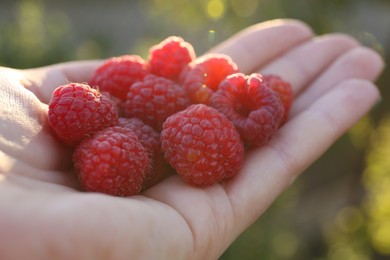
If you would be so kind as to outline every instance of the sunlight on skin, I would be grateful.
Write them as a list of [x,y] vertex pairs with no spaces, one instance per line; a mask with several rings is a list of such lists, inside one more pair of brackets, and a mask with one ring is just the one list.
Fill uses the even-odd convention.
[[[284,20],[272,20],[249,27],[238,33],[232,37],[213,48],[208,52],[213,53],[222,53],[231,57],[232,59],[238,66],[242,72],[247,73],[256,71],[259,67],[268,63],[282,53],[289,50],[303,42],[307,41],[313,37],[313,33],[310,28],[298,22],[289,23]],[[278,42],[278,48],[259,48],[259,46],[267,46],[271,42]],[[257,57],[257,59],[253,59],[253,57]]]
[[[31,92],[26,92],[24,87],[20,83],[22,77],[22,73],[9,69],[5,69],[5,71],[9,76],[6,78],[2,78],[0,82],[1,87],[0,96],[0,100],[7,100],[7,106],[2,106],[0,110],[1,111],[0,118],[1,122],[0,127],[0,132],[3,134],[0,137],[0,144],[1,150],[19,150],[24,148],[29,143],[33,136],[41,130],[40,124],[42,119],[44,120],[43,116],[34,118],[28,115],[34,115],[40,110],[37,107],[35,102],[36,98],[31,98],[34,94]],[[22,131],[11,131],[8,129],[12,129],[16,127]]]
[[[10,158],[8,155],[1,151],[0,152],[0,163],[1,161],[0,168],[0,174],[2,174],[10,171],[12,168],[14,164],[14,163]],[[0,177],[5,177],[2,175],[0,175]]]
[[[60,64],[43,68],[24,70],[27,82],[6,86],[2,90],[5,105],[8,97],[20,96],[19,106],[27,104],[28,108],[19,108],[28,118],[25,122],[16,120],[6,131],[25,131],[24,127],[29,121],[41,127],[38,135],[32,127],[31,141],[22,154],[12,154],[4,150],[4,156],[16,156],[10,160],[11,173],[1,184],[0,206],[2,213],[0,224],[0,234],[14,234],[1,242],[0,259],[8,259],[17,255],[21,259],[94,259],[136,258],[142,255],[148,259],[217,259],[236,238],[258,218],[284,189],[290,185],[293,179],[320,156],[336,139],[350,127],[371,107],[378,95],[377,89],[364,78],[378,75],[377,66],[360,80],[351,81],[349,75],[339,78],[330,85],[323,79],[321,84],[310,84],[311,94],[305,100],[297,99],[296,103],[305,102],[304,110],[297,111],[283,127],[268,146],[254,150],[247,158],[245,166],[235,178],[222,184],[201,189],[187,185],[176,176],[172,176],[138,196],[130,198],[119,198],[90,193],[81,193],[69,187],[75,177],[64,165],[71,164],[65,160],[70,157],[66,150],[56,144],[45,125],[46,121],[40,121],[36,118],[45,115],[52,92],[60,84],[75,81],[87,82],[99,62],[90,61]],[[306,42],[312,42],[312,33],[308,27],[298,22],[292,22],[277,26],[274,22],[254,26],[238,34],[214,50],[231,56],[246,73],[257,71],[273,61],[273,70],[283,75],[283,68],[277,69],[281,54],[288,52],[294,57],[299,46]],[[317,68],[304,71],[304,78],[296,89],[304,89],[306,84],[325,74],[329,65],[345,53],[343,47],[340,52],[329,52],[332,58],[311,64]],[[307,45],[303,48],[304,57],[322,50],[330,43],[318,45],[314,48]],[[347,58],[343,62],[348,69],[354,69],[351,63],[357,60]],[[367,59],[358,59],[361,66],[366,66]],[[269,41],[276,43],[271,48],[267,48]],[[15,198],[22,202],[15,206]],[[327,76],[330,81],[332,73],[327,72]],[[28,98],[30,103],[21,100]],[[27,215],[31,221],[25,221]],[[64,193],[64,185],[68,187]]]

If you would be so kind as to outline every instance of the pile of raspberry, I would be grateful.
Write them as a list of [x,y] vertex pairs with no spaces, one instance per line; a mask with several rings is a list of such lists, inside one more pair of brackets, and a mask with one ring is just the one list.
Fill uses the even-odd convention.
[[144,59],[136,55],[125,55],[107,59],[96,69],[89,83],[74,82],[60,86],[53,92],[48,111],[48,120],[54,135],[65,145],[74,150],[73,156],[74,168],[83,189],[87,191],[104,193],[116,196],[126,196],[135,195],[153,186],[171,174],[178,174],[185,182],[197,186],[205,186],[214,184],[235,176],[241,170],[245,152],[252,147],[261,146],[268,142],[282,124],[287,120],[292,101],[291,85],[279,76],[255,73],[248,75],[242,74],[232,59],[226,55],[210,53],[196,58],[194,47],[180,37],[172,36],[150,48],[149,57]]

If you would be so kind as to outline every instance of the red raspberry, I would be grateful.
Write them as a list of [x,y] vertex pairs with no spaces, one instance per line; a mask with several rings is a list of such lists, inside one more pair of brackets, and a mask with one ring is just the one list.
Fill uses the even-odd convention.
[[97,68],[88,85],[96,86],[102,91],[106,91],[122,100],[125,100],[127,93],[129,87],[134,83],[141,80],[145,77],[148,72],[146,62],[140,57],[136,55],[122,55],[124,56],[114,57],[106,60],[101,66]]
[[75,168],[82,186],[86,191],[99,192],[117,196],[128,196],[138,194],[141,190],[142,183],[148,166],[148,154],[134,133],[129,129],[118,126],[114,126],[105,129],[82,141],[75,151],[73,157]]
[[195,59],[195,52],[192,45],[184,41],[181,37],[171,36],[166,39],[159,44],[154,46],[150,49],[149,56],[149,64],[151,73],[156,75],[174,80],[178,78],[183,67]]
[[148,153],[150,162],[150,166],[146,174],[143,184],[143,189],[146,189],[152,186],[164,178],[168,173],[168,166],[163,156],[161,145],[160,134],[150,126],[145,124],[144,122],[137,118],[119,118],[119,126],[131,129],[136,135],[141,144],[142,144]]
[[231,122],[222,114],[217,111],[213,108],[203,104],[190,105],[192,106],[169,117],[164,124],[161,134],[162,146],[166,159],[183,179],[187,182],[194,185],[210,185],[235,175],[242,166],[244,154],[244,146],[237,131]]
[[129,129],[133,131],[136,135],[143,146],[150,152],[159,152],[161,143],[160,138],[160,134],[154,129],[148,125],[146,124],[141,120],[137,118],[126,118],[120,117],[118,125]]
[[238,72],[238,67],[228,56],[221,54],[209,54],[197,59],[184,68],[180,77],[180,82],[187,91],[190,98],[193,103],[199,103],[208,104],[210,96],[217,90],[221,81],[231,74]]
[[106,96],[112,101],[116,108],[118,112],[118,117],[122,117],[124,114],[124,101],[106,91],[101,91],[101,94]]
[[285,81],[280,77],[276,75],[272,75],[271,74],[267,75],[263,75],[264,82],[279,95],[279,97],[283,105],[284,109],[284,113],[282,121],[282,124],[287,121],[293,98],[292,86],[289,82]]
[[53,92],[51,100],[49,104],[48,119],[50,125],[59,139],[69,146],[76,146],[80,141],[88,136],[108,127],[111,126],[117,125],[118,121],[118,113],[115,104],[105,95],[85,84],[75,83],[72,83],[60,86]]
[[168,79],[150,74],[151,75],[146,76],[142,82],[138,82],[132,85],[129,90],[125,104],[125,115],[128,117],[137,117],[160,132],[163,123],[167,117],[185,108],[190,104],[186,93],[184,89],[173,81]]
[[232,121],[240,134],[243,141],[248,145],[259,146],[265,144],[277,130],[281,122],[284,111],[282,104],[277,94],[265,84],[260,74],[252,74],[248,76],[241,73],[237,73],[227,77],[220,85],[218,91],[213,94],[210,102],[212,106],[225,115]]

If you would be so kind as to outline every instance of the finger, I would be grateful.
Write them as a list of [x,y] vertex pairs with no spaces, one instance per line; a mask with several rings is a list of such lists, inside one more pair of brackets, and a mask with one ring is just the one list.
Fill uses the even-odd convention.
[[279,75],[284,79],[291,83],[295,95],[301,91],[306,86],[335,60],[341,55],[352,48],[356,47],[360,44],[352,38],[341,34],[333,34],[314,38],[313,40],[307,41],[298,46],[287,53],[268,64],[263,68],[261,68],[261,73],[266,74],[274,74]]
[[223,53],[229,55],[236,63],[241,71],[248,74],[255,71],[256,69],[300,43],[309,40],[313,34],[311,30],[308,26],[301,22],[293,20],[275,20],[273,21],[265,22],[250,27],[242,31],[209,51],[215,53]]
[[307,90],[297,97],[292,108],[290,115],[293,116],[304,110],[307,107],[315,100],[317,99],[332,87],[347,79],[352,78],[364,79],[371,81],[376,79],[382,70],[384,63],[380,56],[372,50],[364,47],[358,47],[352,49],[341,56],[325,71],[315,80]]
[[85,61],[68,62],[34,69],[24,70],[25,79],[23,82],[24,86],[34,93],[38,98],[42,102],[47,104],[50,100],[52,94],[55,89],[61,85],[66,84],[72,82],[88,82],[91,78],[93,74],[96,69],[101,63],[101,61],[95,60]]
[[52,183],[76,189],[80,189],[80,186],[74,173],[70,171],[62,171],[46,170],[33,167],[29,164],[15,158],[1,151],[0,152],[0,159],[2,163],[0,167],[0,176],[4,175],[6,177],[22,177],[35,180],[42,182]]
[[244,167],[238,176],[227,183],[225,188],[235,213],[235,218],[241,220],[236,223],[239,230],[245,228],[258,218],[285,188],[289,186],[296,176],[313,162],[336,140],[362,116],[370,109],[377,99],[379,94],[377,89],[369,81],[361,80],[348,80],[342,82],[332,89],[286,124],[266,146],[252,151],[247,155]]

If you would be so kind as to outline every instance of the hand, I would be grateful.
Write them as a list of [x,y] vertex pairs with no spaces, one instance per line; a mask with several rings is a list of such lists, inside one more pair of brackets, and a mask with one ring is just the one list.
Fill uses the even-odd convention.
[[0,68],[0,163],[0,259],[217,259],[232,242],[262,214],[283,190],[287,188],[302,171],[312,163],[338,138],[372,107],[380,94],[372,82],[382,70],[383,62],[375,52],[361,46],[349,36],[337,34],[315,37],[307,26],[297,21],[273,21],[249,27],[210,51],[229,54],[244,73],[260,72],[278,74],[292,83],[296,98],[288,121],[267,145],[253,150],[247,154],[244,167],[236,177],[223,183],[205,188],[198,188],[187,185],[176,176],[172,176],[138,196],[123,198],[79,191],[75,176],[72,172],[70,151],[65,149],[52,138],[46,119],[48,103],[54,88],[67,82],[87,82],[100,61],[72,62],[34,69],[22,70]]

